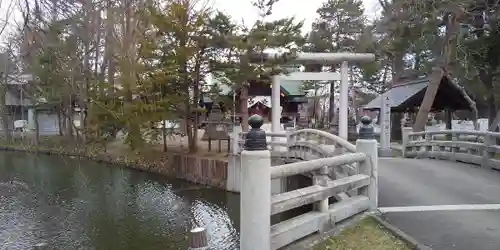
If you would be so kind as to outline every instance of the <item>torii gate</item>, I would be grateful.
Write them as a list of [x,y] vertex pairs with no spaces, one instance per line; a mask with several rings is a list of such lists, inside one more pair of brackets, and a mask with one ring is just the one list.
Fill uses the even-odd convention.
[[376,55],[369,53],[297,53],[297,56],[291,61],[297,63],[305,64],[310,63],[330,65],[334,63],[341,63],[340,73],[330,72],[292,72],[287,75],[273,75],[271,100],[272,104],[271,116],[272,120],[271,128],[272,132],[280,132],[280,109],[275,107],[281,107],[280,102],[280,80],[301,81],[311,80],[322,81],[340,81],[341,83],[340,87],[339,114],[339,130],[338,132],[340,137],[347,140],[348,134],[348,91],[349,87],[348,76],[348,62],[369,62],[374,61]]

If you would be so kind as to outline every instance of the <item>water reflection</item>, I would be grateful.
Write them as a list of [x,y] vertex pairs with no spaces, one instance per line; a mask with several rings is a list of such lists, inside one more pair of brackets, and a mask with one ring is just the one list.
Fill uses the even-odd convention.
[[0,152],[0,245],[5,249],[30,249],[39,242],[45,242],[57,249],[187,249],[187,231],[194,226],[205,226],[210,234],[209,242],[213,249],[230,250],[237,249],[239,223],[238,219],[239,201],[238,196],[217,190],[203,188],[189,183],[173,180],[166,180],[155,175],[78,160],[43,155],[39,156],[8,152]]

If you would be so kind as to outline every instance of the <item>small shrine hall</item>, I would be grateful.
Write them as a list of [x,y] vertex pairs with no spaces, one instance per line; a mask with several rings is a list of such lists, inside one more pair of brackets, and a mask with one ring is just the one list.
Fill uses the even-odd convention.
[[[271,112],[272,108],[271,95],[271,84],[257,81],[251,81],[249,88],[249,97],[247,102],[249,115],[257,114],[263,117],[267,122],[271,122]],[[291,119],[294,117],[298,116],[298,108],[300,104],[307,103],[306,93],[302,89],[302,81],[281,81],[281,88],[280,101],[281,105],[280,109],[282,116]],[[219,78],[213,78],[212,81],[220,86],[222,90],[222,95],[231,96],[233,95],[233,91],[228,87],[221,83],[223,81]],[[204,98],[203,101],[206,107],[212,107],[212,101],[208,98]],[[236,101],[236,114],[240,109],[240,103]],[[239,100],[240,91],[236,89],[236,99]]]

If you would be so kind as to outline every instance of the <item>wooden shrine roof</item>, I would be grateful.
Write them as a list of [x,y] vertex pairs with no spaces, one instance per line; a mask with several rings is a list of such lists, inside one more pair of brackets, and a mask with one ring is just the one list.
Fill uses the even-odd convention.
[[[390,89],[383,95],[390,95],[391,107],[391,112],[398,112],[413,111],[419,108],[422,102],[428,85],[429,85],[430,81],[429,77],[427,77],[405,82]],[[467,99],[463,96],[463,92],[457,84],[453,83],[449,77],[443,76],[432,107],[432,111],[450,110],[454,111],[459,110],[469,110],[470,108]],[[376,110],[380,109],[382,95],[380,95],[362,108],[366,110]]]

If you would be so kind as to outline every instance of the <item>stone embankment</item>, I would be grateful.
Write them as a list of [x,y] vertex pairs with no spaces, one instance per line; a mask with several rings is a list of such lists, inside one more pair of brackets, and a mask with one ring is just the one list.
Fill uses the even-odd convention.
[[181,179],[195,183],[223,189],[227,189],[228,169],[228,160],[220,157],[208,157],[192,154],[187,154],[175,152],[166,153],[159,150],[152,146],[150,149],[139,152],[132,152],[124,147],[116,147],[105,149],[102,145],[96,144],[79,144],[59,136],[45,136],[40,139],[39,145],[34,145],[33,141],[26,138],[17,138],[10,142],[0,141],[0,150],[19,151],[30,153],[37,153],[75,157],[79,157],[106,163],[128,167],[143,171],[161,174],[169,177]]

